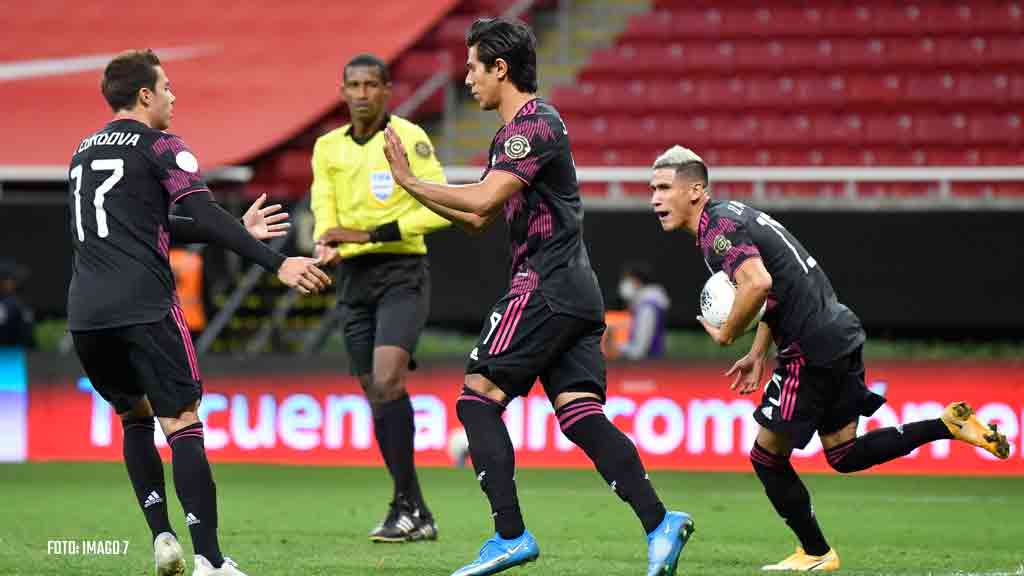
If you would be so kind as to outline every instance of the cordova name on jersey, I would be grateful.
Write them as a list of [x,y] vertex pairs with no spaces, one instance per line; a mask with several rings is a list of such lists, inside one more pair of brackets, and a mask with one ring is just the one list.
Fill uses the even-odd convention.
[[97,133],[83,140],[80,144],[76,153],[80,153],[95,145],[136,146],[140,139],[140,134],[129,132],[115,132],[106,133]]

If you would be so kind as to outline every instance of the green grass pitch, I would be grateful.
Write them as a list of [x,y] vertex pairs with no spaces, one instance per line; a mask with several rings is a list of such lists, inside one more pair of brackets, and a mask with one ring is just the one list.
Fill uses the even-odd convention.
[[[251,576],[286,574],[319,575],[446,575],[471,559],[492,528],[486,501],[469,469],[421,469],[421,480],[440,527],[439,542],[398,545],[370,544],[365,535],[384,514],[391,486],[384,469],[289,467],[221,464],[213,466],[218,485],[221,547]],[[912,477],[806,475],[819,520],[842,560],[844,574],[991,574],[1024,574],[1024,481],[1018,478]],[[151,542],[122,464],[0,464],[0,575],[152,575]],[[518,473],[518,486],[527,524],[541,544],[539,562],[509,571],[509,575],[643,575],[647,553],[639,523],[592,470],[523,470]],[[679,574],[737,575],[759,573],[759,566],[791,554],[796,542],[769,504],[753,474],[654,472],[652,478],[667,506],[691,512],[698,527],[680,562]],[[127,555],[116,556],[47,554],[47,541],[56,540],[129,540]],[[176,496],[169,497],[172,521],[187,552],[192,549]]]

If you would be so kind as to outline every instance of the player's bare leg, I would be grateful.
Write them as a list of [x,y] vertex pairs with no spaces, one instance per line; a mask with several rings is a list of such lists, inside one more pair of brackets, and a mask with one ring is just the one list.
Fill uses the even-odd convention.
[[452,576],[472,576],[497,573],[518,565],[536,560],[539,555],[539,548],[534,538],[526,529],[520,509],[514,479],[514,449],[506,427],[501,417],[508,399],[494,383],[479,374],[470,374],[465,377],[464,388],[456,403],[458,417],[466,431],[471,459],[479,482],[491,505],[496,534],[484,543],[475,560],[455,571]]
[[375,435],[383,457],[394,484],[394,491],[387,516],[370,534],[370,539],[376,542],[402,542],[437,539],[437,529],[433,518],[423,499],[414,463],[414,439],[415,433],[414,412],[406,387],[410,353],[399,346],[379,346],[374,349],[372,374],[359,376],[359,380],[373,409]]
[[186,406],[176,418],[158,417],[159,421],[172,451],[172,465],[177,494],[186,517],[186,523],[191,533],[195,557],[193,576],[244,576],[235,563],[221,554],[217,534],[218,521],[217,517],[216,490],[210,466],[205,453],[203,426],[197,415],[199,401]]
[[786,437],[761,427],[750,455],[753,467],[772,505],[801,542],[795,553],[778,563],[764,566],[761,570],[811,571],[839,569],[839,557],[827,543],[814,515],[809,493],[789,461],[793,443]]
[[946,407],[941,417],[941,421],[945,424],[953,438],[968,443],[986,450],[998,458],[1006,460],[1009,456],[1010,448],[1006,436],[999,432],[995,423],[991,422],[987,425],[983,424],[976,416],[972,407],[965,402],[954,402]]
[[127,470],[138,500],[151,531],[154,544],[154,562],[158,576],[184,576],[186,569],[183,553],[168,519],[163,466],[154,442],[154,413],[147,398],[142,397],[131,410],[119,413],[124,433],[123,454]]
[[648,576],[674,574],[682,550],[694,529],[694,523],[688,514],[680,512],[667,512],[650,481],[634,444],[606,418],[599,395],[587,392],[563,392],[555,398],[556,417],[564,434],[587,454],[600,474],[618,496],[630,505],[641,522],[648,544]]

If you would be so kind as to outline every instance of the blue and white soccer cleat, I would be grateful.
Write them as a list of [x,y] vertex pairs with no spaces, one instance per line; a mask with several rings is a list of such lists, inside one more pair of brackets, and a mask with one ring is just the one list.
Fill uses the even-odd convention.
[[481,576],[495,574],[516,566],[535,561],[538,557],[540,552],[537,542],[529,531],[525,531],[522,535],[516,539],[506,540],[496,534],[485,542],[479,552],[477,559],[454,572],[450,576]]
[[694,522],[688,514],[681,512],[668,512],[660,525],[647,536],[648,546],[648,565],[647,576],[670,576],[675,574],[679,557],[685,545],[694,531]]

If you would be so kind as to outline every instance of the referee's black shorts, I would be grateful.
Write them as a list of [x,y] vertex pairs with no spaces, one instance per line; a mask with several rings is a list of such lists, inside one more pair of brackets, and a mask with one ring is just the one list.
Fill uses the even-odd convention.
[[174,306],[165,318],[157,322],[97,330],[72,332],[72,339],[83,368],[93,387],[119,414],[132,410],[145,395],[157,416],[172,418],[180,415],[184,408],[201,398],[202,394],[201,378],[193,345],[182,311]]
[[[394,346],[404,349],[412,356],[429,314],[430,284],[428,259],[421,255],[370,254],[343,260],[339,267],[338,288],[339,305],[342,309],[342,323],[345,343],[350,360],[350,372],[357,376],[373,373],[373,348],[384,346]],[[410,359],[410,368],[415,365]]]

